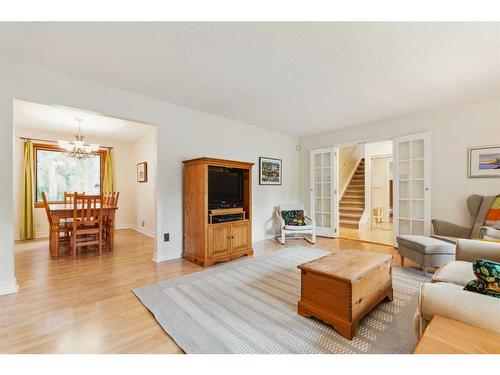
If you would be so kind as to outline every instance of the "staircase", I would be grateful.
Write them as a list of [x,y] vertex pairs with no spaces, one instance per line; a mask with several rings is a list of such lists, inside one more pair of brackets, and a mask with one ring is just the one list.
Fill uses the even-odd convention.
[[363,213],[365,205],[365,162],[362,158],[353,176],[350,181],[348,186],[340,201],[339,208],[340,227],[359,228],[359,222]]

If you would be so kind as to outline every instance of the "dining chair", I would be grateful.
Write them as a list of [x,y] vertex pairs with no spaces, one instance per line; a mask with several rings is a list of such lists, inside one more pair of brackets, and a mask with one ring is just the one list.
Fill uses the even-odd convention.
[[84,195],[74,194],[73,201],[73,216],[71,244],[73,257],[76,257],[79,248],[83,246],[90,246],[95,245],[98,249],[99,255],[102,255],[103,235],[103,195]]
[[59,220],[55,219],[51,212],[47,197],[45,192],[42,192],[41,194],[49,225],[49,248],[51,255],[56,258],[59,256],[59,251],[63,246],[60,245],[70,245],[71,226],[67,222],[63,220]]
[[64,203],[67,204],[72,204],[75,194],[80,195],[85,195],[85,192],[81,193],[73,192],[75,193],[65,192],[64,193]]
[[[109,216],[106,215],[104,219],[104,245],[107,250],[112,251],[109,240],[111,233],[114,229],[113,226],[112,221]],[[104,201],[104,205],[107,206],[117,207],[118,204],[119,192],[106,192],[103,197]]]
[[103,194],[104,205],[112,206],[116,206],[118,202],[119,192],[108,192]]

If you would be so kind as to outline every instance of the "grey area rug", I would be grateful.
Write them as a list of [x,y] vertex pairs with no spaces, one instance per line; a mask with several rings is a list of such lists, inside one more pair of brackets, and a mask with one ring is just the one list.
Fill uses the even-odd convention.
[[300,274],[297,265],[328,254],[321,250],[297,246],[274,252],[268,255],[238,261],[133,290],[136,295],[153,314],[161,326],[186,353],[296,353],[304,354],[325,353],[411,353],[416,343],[412,323],[420,285],[429,279],[412,270],[399,267],[393,267],[394,302],[382,302],[362,320],[352,341],[343,338],[330,326],[316,319],[305,318],[297,314],[297,302],[300,297]]

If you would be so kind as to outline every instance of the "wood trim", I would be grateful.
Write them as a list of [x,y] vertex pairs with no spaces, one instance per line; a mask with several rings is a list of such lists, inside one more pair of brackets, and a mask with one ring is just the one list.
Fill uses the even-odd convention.
[[255,163],[248,162],[236,161],[221,159],[211,158],[207,157],[198,158],[189,160],[182,161],[186,165],[206,164],[209,166],[217,166],[230,167],[245,169],[250,169]]
[[[47,144],[39,143],[33,143],[33,169],[35,189],[34,204],[34,208],[40,208],[44,207],[43,201],[36,201],[38,195],[37,186],[37,151],[42,150],[58,152],[63,152],[63,149],[56,145]],[[100,158],[100,193],[103,194],[103,184],[105,164],[105,158],[108,151],[105,149],[100,149],[94,154],[99,154]],[[49,204],[56,203],[65,203],[62,201],[49,201]]]

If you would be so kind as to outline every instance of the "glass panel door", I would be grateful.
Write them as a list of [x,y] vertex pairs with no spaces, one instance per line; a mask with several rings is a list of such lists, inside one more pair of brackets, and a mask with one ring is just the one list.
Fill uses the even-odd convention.
[[421,133],[397,138],[393,140],[395,193],[394,200],[395,235],[401,234],[424,235],[430,235],[430,150],[429,133]]
[[337,158],[336,149],[332,148],[327,149],[311,150],[311,215],[315,222],[318,236],[335,237],[337,232],[338,214],[337,206],[335,197],[337,189],[336,184],[337,179],[335,178]]

